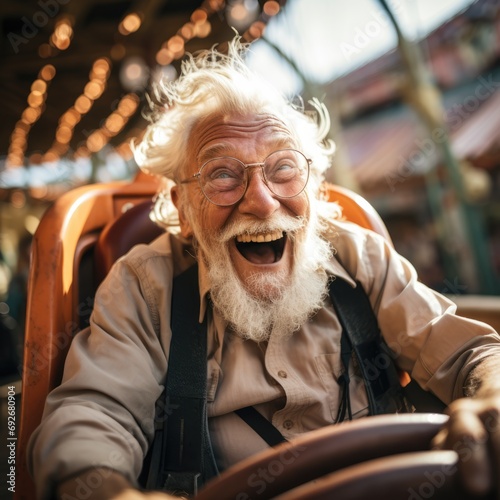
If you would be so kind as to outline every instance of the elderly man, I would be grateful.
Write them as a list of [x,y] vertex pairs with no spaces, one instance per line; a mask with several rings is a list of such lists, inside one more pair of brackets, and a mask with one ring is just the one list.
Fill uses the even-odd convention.
[[110,499],[171,498],[168,493],[140,493],[136,481],[153,438],[155,403],[163,392],[169,361],[172,279],[197,262],[200,308],[191,313],[207,320],[207,409],[211,446],[219,471],[269,446],[235,411],[252,406],[287,439],[347,418],[358,418],[370,413],[364,378],[356,375],[356,363],[350,364],[351,382],[342,392],[341,324],[327,292],[334,279],[365,290],[385,340],[399,368],[408,372],[421,386],[449,405],[450,420],[435,441],[447,448],[464,439],[471,443],[471,453],[461,466],[466,487],[480,493],[492,488],[500,451],[500,437],[498,433],[500,337],[487,325],[455,316],[455,305],[418,282],[414,268],[380,236],[341,220],[337,206],[321,200],[320,184],[333,148],[324,138],[328,130],[328,118],[322,106],[314,101],[315,116],[292,104],[245,68],[238,39],[233,41],[226,56],[211,50],[185,62],[179,79],[160,88],[165,100],[135,152],[139,164],[148,171],[175,181],[174,187],[158,196],[156,215],[167,225],[172,213],[171,200],[177,209],[180,235],[169,231],[149,245],[136,247],[116,264],[97,294],[90,329],[76,335],[67,360],[63,383],[49,396],[43,421],[30,442],[31,465],[42,499],[57,491],[60,498],[103,498]]

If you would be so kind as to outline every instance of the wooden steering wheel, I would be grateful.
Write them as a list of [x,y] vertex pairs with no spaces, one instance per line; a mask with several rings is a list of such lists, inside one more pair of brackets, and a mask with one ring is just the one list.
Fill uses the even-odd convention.
[[236,464],[205,485],[196,496],[194,500],[240,500],[277,498],[281,500],[312,499],[395,500],[399,499],[414,500],[426,498],[454,500],[467,498],[460,488],[457,472],[458,454],[453,451],[430,451],[432,439],[447,420],[447,415],[416,413],[395,415],[381,415],[330,426],[307,433],[291,441],[266,450]]

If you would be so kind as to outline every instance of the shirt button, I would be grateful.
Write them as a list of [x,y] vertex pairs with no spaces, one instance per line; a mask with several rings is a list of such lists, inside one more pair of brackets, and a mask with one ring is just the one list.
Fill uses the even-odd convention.
[[283,370],[281,370],[278,372],[278,376],[281,378],[287,378],[287,372]]
[[286,430],[290,430],[294,425],[293,421],[291,420],[286,420],[283,422],[283,426]]

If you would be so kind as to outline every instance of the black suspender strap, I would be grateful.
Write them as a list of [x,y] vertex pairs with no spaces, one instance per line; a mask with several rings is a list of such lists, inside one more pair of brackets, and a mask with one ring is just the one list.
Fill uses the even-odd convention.
[[[341,399],[336,422],[342,422],[346,417],[351,421],[352,415],[349,392],[350,382],[349,367],[352,354],[356,356],[365,385],[368,399],[370,414],[374,415],[383,413],[406,412],[410,410],[403,396],[398,374],[388,349],[381,336],[377,320],[372,308],[368,297],[360,283],[353,288],[350,284],[339,278],[331,280],[329,284],[329,292],[332,304],[337,314],[342,327],[340,356],[344,370],[338,380],[341,390]],[[286,440],[279,431],[253,407],[247,407],[235,412],[263,438],[269,445],[273,446]]]
[[182,492],[194,495],[206,481],[218,473],[210,443],[206,410],[207,358],[207,331],[206,320],[201,325],[198,320],[200,308],[197,266],[193,266],[174,279],[172,295],[171,322],[172,335],[164,396],[157,418],[158,430],[160,439],[154,439],[150,471],[147,485],[147,489],[161,489],[171,492]]
[[[341,400],[336,422],[342,422],[346,417],[352,421],[352,415],[349,390],[350,383],[349,366],[353,352],[358,361],[367,392],[370,414],[374,415],[383,413],[406,412],[410,410],[403,396],[398,374],[388,349],[381,336],[377,320],[370,303],[369,299],[360,283],[354,288],[349,283],[339,278],[331,280],[329,284],[329,292],[331,300],[342,327],[340,357],[344,369],[338,380],[341,391]],[[252,406],[234,411],[271,446],[286,441],[279,431]]]
[[259,434],[270,447],[287,441],[275,426],[255,409],[252,405],[235,411],[235,413]]
[[[165,391],[157,403],[156,430],[155,438],[149,454],[150,462],[146,488],[193,494],[209,479],[218,473],[210,443],[206,409],[207,341],[207,325],[197,322],[200,309],[197,266],[193,266],[174,280],[172,296],[172,335]],[[355,288],[338,277],[330,282],[330,298],[342,326],[341,355],[344,371],[339,380],[342,390],[342,397],[337,421],[343,421],[347,412],[348,419],[352,418],[349,393],[349,361],[354,353],[366,387],[370,414],[390,413],[408,411],[408,407],[402,393],[398,375],[389,351],[381,336],[376,318],[367,295],[359,282]],[[247,407],[235,412],[272,446],[285,440],[278,430],[253,407]]]
[[341,339],[341,360],[344,370],[338,379],[341,391],[341,400],[337,417],[335,423],[341,422],[345,420],[346,412],[349,420],[352,420],[352,415],[349,391],[350,383],[349,366],[352,355],[352,345],[348,335],[342,330]]
[[[389,351],[381,336],[377,321],[367,295],[359,281],[354,288],[343,279],[337,278],[330,282],[330,297],[337,314],[343,330],[342,336],[348,337],[341,349],[346,346],[354,352],[365,384],[368,400],[370,414],[404,412],[408,411],[407,405],[403,396],[398,374]],[[349,383],[348,368],[348,358],[344,362],[344,375],[346,379],[344,383],[344,396],[348,389]]]

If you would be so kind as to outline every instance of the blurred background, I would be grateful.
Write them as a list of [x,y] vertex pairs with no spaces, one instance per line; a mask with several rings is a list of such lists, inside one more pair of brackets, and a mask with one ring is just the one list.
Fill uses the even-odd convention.
[[[235,29],[252,45],[247,63],[290,95],[301,94],[306,101],[315,96],[328,105],[332,120],[331,136],[337,147],[333,166],[327,173],[328,180],[355,190],[371,202],[385,221],[397,250],[414,264],[423,282],[455,300],[474,298],[474,308],[485,309],[499,321],[500,302],[500,0],[279,0],[2,0],[0,4],[0,99],[2,114],[0,129],[0,439],[5,444],[7,387],[14,385],[17,395],[21,390],[20,374],[31,239],[44,212],[62,193],[82,185],[113,180],[131,181],[138,172],[130,151],[130,140],[140,138],[146,126],[144,112],[155,97],[150,88],[161,79],[176,79],[183,56],[232,39]],[[1,472],[6,473],[7,462],[2,451]],[[0,498],[12,498],[1,485]]]
[[176,79],[183,55],[232,39],[235,27],[252,46],[247,63],[290,95],[300,93],[306,101],[314,96],[325,102],[332,116],[331,136],[337,146],[333,167],[328,171],[328,180],[355,190],[371,201],[387,224],[397,249],[415,265],[423,282],[448,295],[500,295],[500,0],[355,0],[349,3],[338,0],[85,0],[2,0],[0,7],[0,60],[2,120],[0,128],[0,317],[2,326],[0,370],[3,374],[17,371],[22,340],[31,238],[44,211],[61,194],[79,185],[134,177],[138,171],[129,147],[132,138],[140,138],[147,123],[143,116],[152,98],[151,86],[161,79]]

